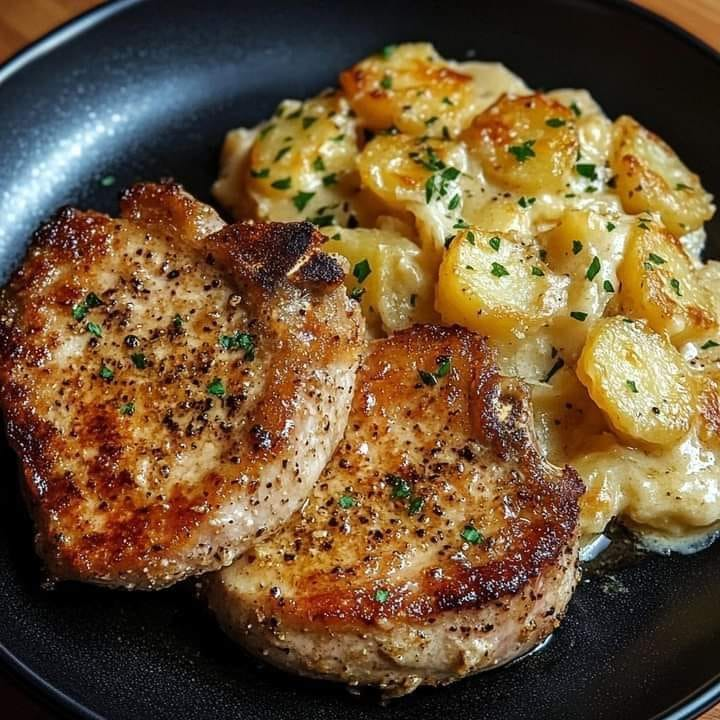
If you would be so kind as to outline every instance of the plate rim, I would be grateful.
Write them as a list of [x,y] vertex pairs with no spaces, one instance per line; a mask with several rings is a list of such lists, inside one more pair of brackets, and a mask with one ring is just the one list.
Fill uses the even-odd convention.
[[[5,82],[41,57],[117,14],[133,6],[148,3],[150,0],[109,0],[72,18],[19,50],[0,65],[0,90]],[[77,720],[109,720],[83,704],[42,677],[0,641],[0,668],[37,702],[63,716]],[[634,13],[646,22],[662,28],[720,65],[720,52],[701,39],[671,20],[630,0],[579,0],[583,3],[614,7],[624,12]],[[714,677],[671,707],[647,720],[692,720],[720,703],[720,668]]]

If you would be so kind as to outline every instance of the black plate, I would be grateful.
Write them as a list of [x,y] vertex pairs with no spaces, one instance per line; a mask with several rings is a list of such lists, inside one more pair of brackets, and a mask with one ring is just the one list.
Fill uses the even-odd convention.
[[[31,229],[65,202],[114,212],[118,188],[137,180],[173,176],[206,200],[225,130],[264,118],[282,97],[305,97],[334,82],[337,71],[384,44],[413,39],[431,39],[443,54],[462,59],[470,49],[480,58],[501,60],[536,87],[572,86],[589,87],[611,116],[628,112],[663,135],[715,193],[720,193],[720,63],[717,55],[676,29],[626,4],[583,0],[486,0],[482,2],[364,1],[341,6],[337,1],[245,2],[157,0],[153,2],[119,2],[91,13],[35,45],[0,70],[0,273],[5,273],[21,255]],[[17,495],[14,456],[3,446],[0,501],[0,654],[26,681],[67,711],[87,718],[245,718],[249,720],[347,717],[390,720],[426,718],[691,718],[720,697],[720,615],[717,598],[720,575],[720,544],[693,557],[650,557],[603,578],[590,578],[579,587],[565,622],[544,651],[512,666],[438,690],[424,690],[383,707],[370,698],[356,699],[334,686],[295,678],[261,667],[230,645],[194,601],[188,586],[157,594],[129,594],[72,586],[48,593],[40,588],[40,571],[31,549],[31,530]],[[711,225],[710,254],[720,255],[720,222]],[[100,180],[115,177],[109,188]]]

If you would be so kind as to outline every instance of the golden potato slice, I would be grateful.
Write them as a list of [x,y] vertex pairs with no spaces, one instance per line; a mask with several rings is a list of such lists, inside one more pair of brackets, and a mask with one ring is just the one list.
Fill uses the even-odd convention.
[[677,345],[714,331],[718,325],[712,296],[702,284],[700,276],[679,240],[658,224],[641,220],[631,231],[624,257],[618,269],[621,289],[619,298],[623,312],[632,317],[647,319],[649,325],[658,332],[666,332]]
[[373,130],[380,130],[394,127],[405,133],[416,135],[446,136],[455,134],[468,123],[474,113],[474,85],[472,76],[462,72],[442,59],[429,43],[412,43],[387,47],[378,54],[367,58],[340,74],[340,84],[363,125]]
[[574,168],[578,147],[578,140],[573,112],[563,105],[540,94],[513,98],[505,96],[474,119],[470,127],[460,136],[468,145],[469,151],[479,159],[487,176],[499,184],[519,192],[527,193],[561,191]]
[[348,259],[351,270],[346,276],[346,285],[351,296],[360,301],[371,334],[377,336],[407,327],[415,323],[433,322],[437,317],[433,309],[433,296],[434,274],[418,246],[398,233],[390,230],[367,229],[328,228],[327,233],[330,238],[324,248],[326,252],[338,253]]
[[603,411],[616,432],[631,442],[638,441],[653,445],[663,445],[675,442],[687,434],[694,416],[696,402],[691,381],[683,358],[664,336],[654,332],[643,323],[617,316],[600,319],[591,329],[577,365],[577,374],[594,401]]
[[699,177],[689,170],[671,148],[656,135],[645,128],[631,117],[622,116],[614,123],[613,148],[611,162],[612,169],[616,176],[616,189],[626,211],[630,213],[657,212],[665,225],[674,235],[679,236],[698,228],[715,213],[712,198],[701,186]]
[[303,102],[288,100],[281,103],[273,118],[259,128],[256,138],[250,149],[246,180],[249,193],[254,198],[257,207],[255,215],[258,219],[287,220],[308,219],[320,226],[346,223],[351,213],[347,200],[358,187],[354,164],[358,151],[355,122],[347,101],[338,93],[329,93]]
[[470,228],[460,231],[452,241],[441,263],[436,291],[436,307],[445,322],[456,323],[492,336],[518,335],[545,322],[565,304],[567,279],[554,274],[539,258],[539,249],[532,243],[522,241],[512,233],[496,233]]

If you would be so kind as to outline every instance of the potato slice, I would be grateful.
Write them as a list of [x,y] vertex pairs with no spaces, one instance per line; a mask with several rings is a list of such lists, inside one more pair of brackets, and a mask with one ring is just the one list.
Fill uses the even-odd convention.
[[578,361],[577,374],[594,401],[603,411],[618,434],[631,442],[638,441],[652,445],[663,445],[675,442],[687,434],[695,413],[696,399],[684,359],[665,337],[654,332],[643,323],[617,316],[600,319],[590,330],[586,344]]
[[473,120],[471,126],[460,136],[468,145],[470,152],[479,159],[487,176],[495,182],[519,192],[528,193],[562,191],[574,167],[579,146],[573,112],[563,105],[540,94],[513,98],[505,96]]
[[387,47],[378,54],[367,58],[340,74],[340,84],[363,125],[373,130],[380,130],[394,127],[405,133],[438,137],[449,134],[454,135],[469,122],[474,113],[474,81],[471,75],[464,73],[441,58],[431,44],[425,43],[412,43]]
[[441,263],[436,291],[436,307],[446,323],[457,323],[492,336],[519,335],[546,322],[565,305],[567,279],[554,274],[539,258],[539,249],[533,242],[523,242],[518,236],[511,233],[495,233],[472,228],[461,230],[452,241]]
[[327,252],[338,253],[348,259],[352,270],[346,276],[346,285],[351,296],[360,301],[371,334],[377,336],[407,327],[415,323],[432,322],[438,317],[433,309],[433,294],[434,274],[418,246],[398,233],[390,230],[331,228],[326,231],[330,238],[324,248]]
[[699,177],[689,170],[671,148],[656,135],[645,128],[631,117],[622,116],[614,123],[613,148],[611,163],[612,169],[616,176],[616,189],[626,211],[630,213],[657,212],[665,225],[674,235],[679,236],[698,228],[715,213],[712,198],[701,186]]
[[667,333],[676,345],[705,335],[717,329],[718,323],[712,296],[702,284],[700,275],[679,240],[659,225],[651,222],[640,221],[631,231],[624,257],[618,269],[618,276],[621,282],[620,301],[623,313],[633,317],[646,319],[651,327],[657,331]]
[[256,138],[250,149],[246,180],[248,190],[256,203],[255,218],[287,221],[308,219],[320,226],[347,223],[352,212],[347,200],[357,188],[355,161],[358,151],[355,122],[347,101],[338,93],[329,93],[303,102],[287,100],[280,105],[273,118],[259,128]]

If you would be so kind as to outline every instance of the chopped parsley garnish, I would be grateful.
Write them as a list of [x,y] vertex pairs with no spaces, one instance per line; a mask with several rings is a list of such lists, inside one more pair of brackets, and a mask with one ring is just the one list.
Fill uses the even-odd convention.
[[291,147],[287,146],[280,149],[275,156],[273,160],[273,163],[277,162],[286,154],[290,151],[290,148]]
[[720,346],[720,343],[717,342],[711,339],[707,341],[700,348],[704,350]]
[[605,280],[603,283],[603,287],[605,291],[609,293],[613,293],[614,291],[614,287],[610,280]]
[[438,116],[432,116],[424,121],[425,126],[430,126],[438,120]]
[[497,236],[493,236],[495,237],[490,238],[488,242],[491,248],[495,251],[498,252],[501,244],[501,238]]
[[469,244],[473,245],[474,247],[475,243],[475,236],[473,232],[469,230],[466,234],[466,238]]
[[262,129],[259,134],[259,138],[262,139],[270,132],[275,128],[275,124],[269,124]]
[[223,349],[228,351],[243,350],[244,354],[243,359],[250,361],[255,358],[255,339],[253,335],[245,332],[238,331],[233,335],[221,335],[219,339],[219,344]]
[[386,73],[383,77],[380,82],[380,86],[384,89],[388,90],[392,88],[392,77],[388,74]]
[[553,128],[557,128],[562,127],[566,125],[566,121],[560,118],[551,118],[546,121],[546,125]]
[[439,379],[446,376],[450,372],[452,365],[452,359],[448,356],[439,356],[436,360],[437,369],[433,372],[429,372],[421,369],[417,370],[422,381],[425,385],[432,386],[437,385]]
[[580,253],[583,247],[583,243],[577,240],[572,241],[572,251],[574,255],[576,255]]
[[314,161],[312,165],[313,169],[319,172],[322,172],[326,170],[326,167],[322,158],[319,155]]
[[649,253],[648,257],[650,261],[657,265],[660,265],[665,263],[666,262],[664,258],[653,253]]
[[285,178],[279,179],[271,183],[271,187],[276,189],[285,190],[290,188],[291,184],[291,180],[290,176]]
[[252,177],[257,178],[266,178],[269,176],[270,172],[269,168],[264,168],[257,170],[251,167],[250,173]]
[[523,196],[518,200],[518,204],[525,209],[533,205],[536,201],[536,197],[527,197]]
[[578,163],[575,167],[577,173],[582,176],[593,181],[597,179],[596,165],[589,163]]
[[364,288],[356,287],[350,291],[349,296],[352,300],[359,302],[362,296],[366,291]]
[[340,142],[345,139],[345,134],[342,134],[342,133],[338,135],[331,138],[331,141],[336,142]]
[[416,496],[411,498],[408,505],[408,514],[413,515],[418,513],[423,508],[425,500],[420,496]]
[[349,495],[344,495],[339,498],[339,504],[341,508],[346,509],[350,509],[356,505],[356,499]]
[[639,227],[645,230],[649,230],[649,226],[646,223],[650,221],[645,220],[641,220],[638,224]]
[[383,47],[380,53],[384,60],[389,59],[391,55],[396,51],[397,46],[393,44],[390,44]]
[[334,216],[330,214],[320,215],[311,218],[307,218],[308,222],[312,223],[318,227],[325,227],[329,226],[333,224],[335,220]]
[[639,392],[635,381],[633,380],[626,380],[626,385],[629,389],[630,391],[634,393],[638,393]]
[[616,225],[611,222],[607,222],[606,227],[606,228],[608,232],[612,232],[616,227]]
[[453,102],[450,98],[446,96],[442,98],[442,102],[447,105],[451,106],[455,104]]
[[545,274],[542,269],[537,266],[532,266],[531,271],[533,276],[536,276],[541,277]]
[[183,318],[178,314],[176,314],[173,319],[173,323],[175,327],[175,328],[179,329],[182,327],[183,323]]
[[389,591],[385,589],[377,589],[374,597],[377,602],[381,604],[385,603],[389,597]]
[[508,152],[516,158],[518,162],[525,162],[530,158],[535,156],[536,154],[532,148],[536,141],[534,140],[528,140],[519,145],[513,145],[508,147]]
[[102,328],[97,323],[91,322],[86,323],[86,330],[93,335],[98,338],[102,337]]
[[587,317],[587,312],[577,311],[573,311],[569,314],[572,318],[581,322],[585,321]]
[[223,397],[225,394],[225,390],[224,385],[221,379],[216,377],[207,386],[207,391],[208,393],[217,397]]
[[670,285],[677,295],[677,296],[682,297],[682,293],[680,287],[680,283],[678,279],[674,278],[673,277],[670,281]]
[[364,259],[356,264],[353,269],[353,275],[357,280],[358,282],[362,284],[371,272],[371,268],[368,260]]
[[459,194],[455,194],[451,199],[448,205],[448,210],[453,210],[457,208],[460,202],[461,198]]
[[548,383],[553,376],[565,365],[564,361],[561,357],[557,360],[543,379],[543,383]]
[[392,497],[398,499],[405,499],[411,496],[412,490],[410,485],[402,478],[398,476],[391,476],[392,478],[391,482],[393,487]]
[[72,310],[72,315],[74,320],[79,321],[85,318],[88,312],[88,308],[85,302],[81,302],[74,306]]
[[676,190],[691,190],[693,189],[689,186],[685,184],[681,183],[677,183],[675,187]]
[[437,385],[437,378],[433,373],[420,369],[419,368],[418,373],[422,381],[425,385],[432,386]]
[[303,129],[307,129],[318,119],[315,117],[309,116],[305,116],[302,121],[302,125]]
[[491,269],[491,274],[498,278],[509,275],[509,273],[505,267],[501,264],[493,261]]
[[468,223],[464,220],[461,218],[456,221],[453,226],[453,229],[466,229],[470,227]]
[[307,205],[314,196],[316,192],[309,192],[299,191],[292,199],[294,205],[298,211],[302,211]]
[[594,255],[593,259],[587,269],[586,274],[586,278],[592,281],[596,277],[599,272],[601,268],[601,264],[599,258]]
[[332,173],[323,177],[322,180],[323,185],[327,187],[333,185],[337,183],[336,173]]
[[463,540],[471,544],[476,545],[482,543],[484,540],[483,534],[472,525],[466,525],[463,530],[460,534]]
[[147,362],[146,357],[144,353],[133,353],[131,356],[131,360],[137,369],[145,369],[147,366]]
[[106,365],[102,364],[99,371],[99,376],[103,379],[108,380],[112,380],[114,377],[114,372]]
[[301,116],[302,111],[302,107],[299,107],[299,108],[288,115],[287,114],[287,119],[296,119]]
[[120,414],[127,416],[132,416],[135,411],[135,406],[133,402],[129,402],[121,404],[120,409]]
[[579,107],[575,101],[574,101],[570,103],[570,108],[576,116],[577,117],[581,116],[582,112]]
[[425,186],[425,200],[427,205],[431,202],[433,195],[435,191],[435,182],[436,176],[431,174],[426,181]]

